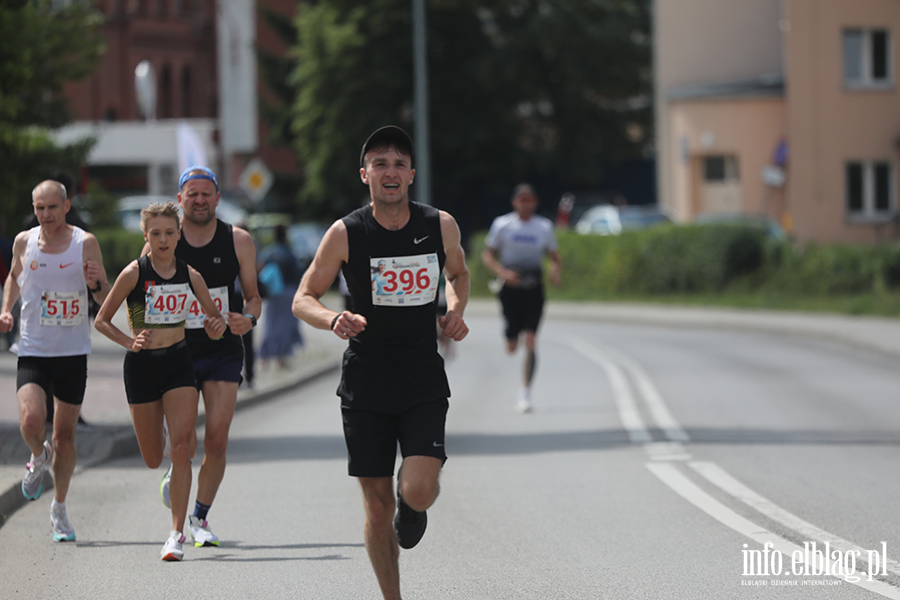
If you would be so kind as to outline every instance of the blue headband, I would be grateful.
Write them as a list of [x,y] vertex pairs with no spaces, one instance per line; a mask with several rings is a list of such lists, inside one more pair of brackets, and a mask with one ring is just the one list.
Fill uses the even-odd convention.
[[[216,175],[209,168],[201,166],[191,166],[182,173],[179,180],[179,191],[187,181],[199,179],[208,180],[214,183],[218,192],[219,186]],[[199,173],[191,173],[194,171],[202,171]]]

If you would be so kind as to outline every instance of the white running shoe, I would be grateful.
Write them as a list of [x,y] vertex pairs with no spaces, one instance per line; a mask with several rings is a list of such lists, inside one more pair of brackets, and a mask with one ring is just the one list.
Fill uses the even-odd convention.
[[53,538],[53,542],[75,541],[76,538],[74,530],[67,516],[65,506],[58,504],[54,499],[51,505],[50,517],[54,533]]
[[194,543],[195,547],[212,546],[219,546],[219,538],[211,532],[207,520],[202,520],[195,516],[189,516],[189,530]]
[[161,551],[161,560],[166,561],[178,561],[182,560],[184,554],[183,549],[183,544],[186,540],[186,538],[182,533],[175,530],[172,530]]
[[35,457],[32,453],[31,461],[26,464],[26,471],[22,481],[21,489],[24,497],[29,500],[35,500],[40,497],[44,489],[44,473],[47,467],[52,464],[53,448],[49,441],[45,441],[43,445],[43,451],[40,457]]
[[530,400],[530,393],[528,389],[523,389],[520,393],[519,398],[516,405],[516,411],[521,414],[524,414],[532,412],[533,408],[532,404]]
[[169,467],[161,481],[160,488],[160,495],[162,502],[166,508],[171,508],[170,501],[170,484],[172,471],[172,467],[171,463]]

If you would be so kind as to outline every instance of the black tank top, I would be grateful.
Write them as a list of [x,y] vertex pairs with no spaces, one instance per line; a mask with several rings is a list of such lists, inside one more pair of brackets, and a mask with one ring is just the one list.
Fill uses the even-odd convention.
[[[368,206],[355,211],[343,219],[348,232],[349,260],[342,268],[352,299],[353,312],[367,317],[367,325],[364,331],[350,340],[343,359],[342,377],[337,392],[342,399],[342,407],[397,415],[415,404],[426,402],[447,402],[450,392],[443,361],[438,353],[435,308],[437,279],[435,283],[434,300],[410,306],[407,301],[410,297],[396,294],[397,289],[404,287],[398,276],[391,285],[384,284],[381,290],[387,294],[394,290],[393,305],[376,305],[372,297],[377,296],[379,271],[376,266],[383,260],[396,270],[414,262],[403,257],[437,256],[439,274],[443,269],[445,258],[438,209],[410,202],[410,218],[408,223],[399,231],[390,231],[378,224]],[[409,284],[417,279],[404,276],[404,280]],[[428,264],[428,273],[434,273],[433,264]]]
[[193,292],[187,263],[182,260],[176,258],[176,271],[172,278],[164,279],[153,269],[149,255],[138,258],[139,275],[136,285],[126,298],[129,326],[133,329],[158,329],[184,327],[184,321],[161,324],[145,322],[145,314],[146,292],[149,287],[159,285],[169,285],[188,284]]
[[435,254],[438,260],[438,274],[444,269],[445,257],[438,209],[410,202],[410,219],[401,230],[391,231],[378,224],[374,217],[370,206],[363,207],[343,218],[348,234],[349,260],[342,268],[352,300],[353,311],[366,317],[368,323],[365,331],[350,340],[350,347],[354,352],[381,347],[405,347],[436,348],[435,304],[375,306],[373,302],[373,259],[386,259]]
[[[234,305],[236,299],[234,289],[240,266],[235,250],[232,226],[217,219],[217,227],[213,239],[204,247],[194,247],[187,243],[183,234],[176,248],[175,254],[199,272],[211,292],[219,288],[226,288],[229,306],[226,312],[224,305],[221,312],[225,317],[227,311],[241,312],[242,306]],[[211,340],[204,329],[193,329],[187,328],[185,334],[193,360],[242,354],[243,350],[241,338],[232,333],[230,329],[226,328],[223,339]]]

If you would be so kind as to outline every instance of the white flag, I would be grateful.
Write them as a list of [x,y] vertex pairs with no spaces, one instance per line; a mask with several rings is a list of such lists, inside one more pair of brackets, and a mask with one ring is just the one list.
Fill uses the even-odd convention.
[[194,166],[202,166],[209,167],[208,162],[206,147],[204,143],[196,131],[187,121],[182,121],[178,123],[177,136],[178,171],[182,172],[189,167]]

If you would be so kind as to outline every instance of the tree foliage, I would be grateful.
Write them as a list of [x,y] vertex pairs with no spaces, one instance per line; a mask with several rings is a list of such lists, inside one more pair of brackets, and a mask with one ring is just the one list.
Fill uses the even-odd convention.
[[71,2],[57,9],[49,0],[0,0],[0,178],[5,192],[0,198],[0,211],[15,225],[30,212],[30,192],[39,181],[60,172],[76,173],[94,143],[89,140],[66,146],[59,146],[52,137],[51,130],[65,124],[69,118],[63,87],[66,82],[79,79],[91,73],[98,64],[104,48],[99,32],[103,17],[91,8],[88,2]]
[[[471,220],[484,220],[484,201],[501,197],[505,203],[513,184],[525,179],[561,188],[582,189],[598,186],[606,167],[641,154],[651,130],[649,0],[428,0],[427,29],[433,198],[436,205],[468,213]],[[359,205],[366,193],[357,176],[359,147],[370,131],[387,123],[414,129],[412,0],[372,0],[363,4],[352,0],[306,1],[299,4],[296,20],[297,40],[290,57],[296,64],[290,81],[294,94],[292,123],[295,149],[307,175],[298,199],[324,213],[340,214]]]

